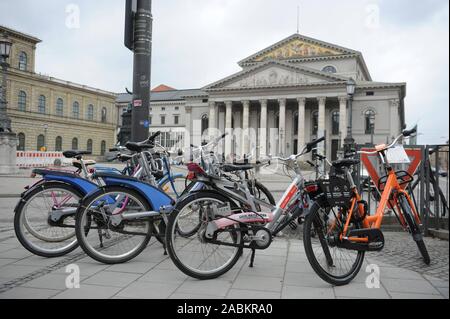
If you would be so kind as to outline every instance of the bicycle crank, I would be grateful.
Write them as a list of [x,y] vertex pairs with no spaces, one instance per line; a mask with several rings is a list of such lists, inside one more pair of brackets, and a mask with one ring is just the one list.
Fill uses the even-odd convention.
[[[350,231],[348,236],[342,241],[338,241],[335,243],[337,247],[352,250],[370,252],[377,252],[383,250],[385,245],[385,241],[383,233],[378,229],[359,229]],[[349,238],[364,238],[368,238],[368,242],[366,243],[355,242],[348,239]]]

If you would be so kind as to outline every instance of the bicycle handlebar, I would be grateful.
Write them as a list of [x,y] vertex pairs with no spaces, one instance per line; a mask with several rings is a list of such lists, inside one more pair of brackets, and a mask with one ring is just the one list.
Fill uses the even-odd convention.
[[391,148],[392,148],[403,138],[411,137],[413,134],[417,133],[417,128],[415,128],[411,130],[406,130],[401,133],[392,143],[382,149],[374,151],[369,152],[365,151],[358,151],[357,154],[374,155],[383,151],[385,151]]

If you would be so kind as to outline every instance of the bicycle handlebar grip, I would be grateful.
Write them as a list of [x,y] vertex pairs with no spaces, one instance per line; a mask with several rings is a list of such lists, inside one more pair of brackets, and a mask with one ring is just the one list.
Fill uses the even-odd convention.
[[324,137],[317,139],[307,144],[307,147],[308,151],[311,151],[314,147],[315,146],[322,142],[326,140],[326,138]]
[[406,130],[402,132],[404,133],[402,133],[404,137],[409,137],[414,134],[417,133],[417,128],[415,128],[411,130]]
[[161,135],[161,131],[158,131],[152,135],[149,139],[149,141],[153,141],[154,140],[159,136]]

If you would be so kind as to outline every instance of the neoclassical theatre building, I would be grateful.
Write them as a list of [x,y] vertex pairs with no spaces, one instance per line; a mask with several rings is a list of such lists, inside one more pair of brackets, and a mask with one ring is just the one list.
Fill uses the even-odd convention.
[[[196,138],[209,128],[216,128],[223,132],[231,129],[252,130],[255,134],[254,138],[249,140],[242,133],[226,140],[225,153],[239,155],[252,153],[257,156],[295,154],[307,142],[324,134],[328,138],[323,150],[330,158],[335,159],[340,148],[343,144],[352,118],[352,135],[358,144],[375,143],[384,143],[391,140],[399,134],[405,124],[405,107],[406,83],[389,83],[373,81],[362,54],[357,51],[297,34],[295,34],[238,62],[241,71],[197,90],[166,90],[152,93],[151,118],[151,131],[161,130],[165,132],[162,136],[162,143],[169,147],[182,138],[179,128],[184,126],[192,138]],[[353,78],[357,85],[351,110],[347,106],[347,82]],[[117,101],[119,107],[130,102],[131,96],[121,94]]]

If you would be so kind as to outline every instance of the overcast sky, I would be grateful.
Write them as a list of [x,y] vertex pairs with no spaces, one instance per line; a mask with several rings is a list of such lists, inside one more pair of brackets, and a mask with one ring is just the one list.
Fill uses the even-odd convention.
[[[202,87],[240,70],[237,65],[238,61],[296,32],[297,24],[297,6],[300,5],[300,33],[312,37],[363,52],[371,74],[375,81],[408,82],[406,105],[408,125],[418,124],[421,132],[420,143],[440,143],[448,140],[449,122],[449,0],[302,0],[153,0],[154,28],[152,86],[163,83],[178,89]],[[37,51],[37,72],[115,92],[123,92],[125,87],[132,88],[132,54],[123,45],[124,6],[125,0],[0,0],[0,24],[34,35],[43,40]],[[79,24],[75,17],[79,8]]]

